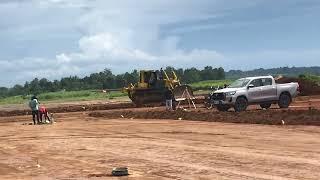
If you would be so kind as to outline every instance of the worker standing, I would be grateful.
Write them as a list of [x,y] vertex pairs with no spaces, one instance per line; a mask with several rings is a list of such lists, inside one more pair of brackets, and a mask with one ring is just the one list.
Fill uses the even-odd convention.
[[173,110],[172,105],[173,98],[173,94],[171,90],[168,89],[165,93],[166,105],[166,110]]
[[162,68],[161,68],[158,76],[159,78],[159,80],[163,80],[163,74],[164,72]]
[[36,124],[35,118],[37,118],[37,123],[40,124],[39,117],[39,104],[38,100],[36,96],[32,96],[30,101],[29,104],[30,109],[31,107],[32,114],[34,125]]

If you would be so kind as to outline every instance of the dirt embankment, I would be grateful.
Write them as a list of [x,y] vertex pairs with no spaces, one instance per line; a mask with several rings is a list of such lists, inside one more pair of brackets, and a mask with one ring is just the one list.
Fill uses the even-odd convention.
[[299,78],[291,77],[283,77],[276,80],[276,83],[282,84],[283,83],[298,82],[299,84],[300,91],[300,95],[306,96],[313,95],[320,95],[320,86],[314,82]]
[[233,112],[220,112],[209,110],[197,110],[187,111],[181,110],[169,112],[164,112],[163,110],[155,109],[146,109],[137,111],[133,110],[122,110],[98,112],[93,112],[89,113],[89,116],[94,117],[102,117],[110,119],[118,118],[149,119],[162,119],[185,120],[202,121],[219,122],[240,123],[257,124],[280,125],[284,124],[289,125],[315,125],[320,126],[320,110],[262,110],[248,111],[239,113]]
[[[50,107],[47,108],[49,113],[56,113],[77,112],[92,111],[103,110],[124,109],[132,108],[136,107],[134,103],[130,102],[118,102],[120,103],[100,104],[81,104],[77,105],[73,104],[74,105],[69,105],[61,104],[60,106]],[[30,109],[19,109],[15,110],[0,110],[0,117],[18,116],[31,114]],[[204,100],[204,97],[200,96],[198,96],[194,101],[194,103],[201,104],[203,104]],[[151,104],[147,104],[143,107],[157,107],[161,106],[161,103],[155,103]],[[189,102],[185,101],[180,104],[185,104],[183,105],[189,104],[187,103]]]
[[[118,103],[116,104],[101,104],[81,105],[75,105],[56,107],[48,108],[48,112],[51,113],[55,113],[74,112],[88,111],[103,110],[120,109],[133,108],[134,106],[134,104],[130,103]],[[14,116],[27,115],[31,113],[29,109],[23,109],[25,110],[20,110],[4,111],[0,111],[0,117]]]

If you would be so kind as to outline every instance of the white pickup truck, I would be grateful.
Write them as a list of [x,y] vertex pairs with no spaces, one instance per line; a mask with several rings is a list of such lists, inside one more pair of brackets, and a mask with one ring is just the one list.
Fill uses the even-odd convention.
[[287,108],[291,103],[293,98],[298,95],[299,89],[299,84],[295,82],[283,84],[276,84],[274,78],[271,76],[262,76],[258,77],[250,77],[238,79],[226,88],[215,91],[212,95],[213,102],[219,111],[226,111],[232,107],[238,112],[246,110],[247,106],[253,104],[259,104],[263,108],[267,109],[271,107],[271,104],[278,104],[280,108]]

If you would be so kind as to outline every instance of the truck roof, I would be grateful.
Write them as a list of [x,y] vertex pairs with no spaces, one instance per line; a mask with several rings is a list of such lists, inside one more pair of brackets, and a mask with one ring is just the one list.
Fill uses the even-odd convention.
[[243,79],[251,79],[249,80],[253,79],[264,78],[273,78],[273,76],[269,75],[267,76],[258,76],[250,77],[240,78]]

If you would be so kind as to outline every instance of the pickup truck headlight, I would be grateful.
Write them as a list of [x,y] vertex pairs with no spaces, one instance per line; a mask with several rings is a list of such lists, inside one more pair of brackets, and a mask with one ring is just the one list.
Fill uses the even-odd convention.
[[237,91],[231,91],[233,92],[228,92],[227,91],[226,96],[231,96],[235,94],[236,92]]

